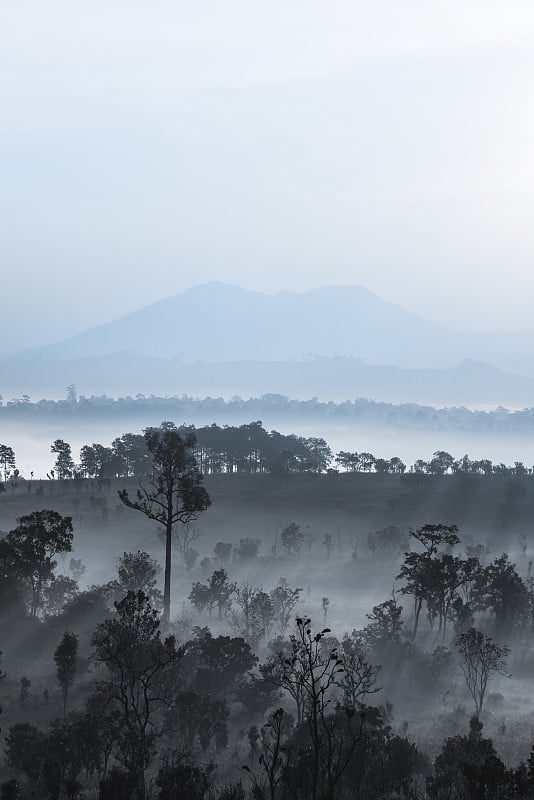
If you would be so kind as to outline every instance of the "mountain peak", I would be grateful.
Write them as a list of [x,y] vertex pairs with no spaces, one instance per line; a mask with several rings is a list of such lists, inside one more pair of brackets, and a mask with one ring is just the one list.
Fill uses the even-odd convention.
[[[428,362],[450,347],[454,334],[380,298],[365,287],[358,285],[328,285],[301,292],[282,291],[276,294],[268,294],[217,281],[212,281],[188,289],[181,293],[149,305],[106,324],[88,330],[41,352],[67,358],[111,355],[125,351],[166,358],[178,358],[185,362],[253,360],[257,361],[301,359],[304,355],[331,356],[341,354],[383,363],[416,364],[423,358]],[[447,361],[451,363],[470,353],[455,352]]]

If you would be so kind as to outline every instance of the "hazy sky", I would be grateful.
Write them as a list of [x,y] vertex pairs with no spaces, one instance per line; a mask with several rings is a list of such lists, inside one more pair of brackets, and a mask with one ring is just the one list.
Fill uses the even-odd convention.
[[531,0],[376,0],[337,2],[256,0],[182,1],[18,0],[3,4],[0,17],[0,229],[1,285],[0,350],[51,340],[208,280],[218,279],[265,291],[308,288],[327,283],[358,283],[425,316],[459,327],[534,329],[534,5]]

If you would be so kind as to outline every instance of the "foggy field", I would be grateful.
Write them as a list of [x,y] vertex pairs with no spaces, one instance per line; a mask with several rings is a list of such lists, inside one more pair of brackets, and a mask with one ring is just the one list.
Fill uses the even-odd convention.
[[[396,580],[409,542],[408,532],[431,522],[457,526],[463,546],[483,545],[485,564],[506,551],[526,580],[534,554],[534,477],[521,479],[524,491],[512,501],[506,492],[506,479],[491,477],[436,476],[423,488],[406,488],[399,476],[368,474],[339,474],[311,476],[205,476],[205,486],[213,502],[194,524],[201,534],[193,543],[199,554],[190,570],[184,567],[175,546],[172,570],[172,621],[179,640],[193,635],[195,626],[208,625],[215,635],[236,635],[230,620],[197,611],[188,600],[193,582],[204,582],[218,565],[213,552],[218,541],[231,543],[234,554],[225,565],[229,579],[239,586],[254,586],[269,592],[284,578],[289,586],[303,590],[293,613],[311,617],[315,630],[327,623],[339,641],[353,631],[365,629],[371,609],[396,594],[408,636],[413,619],[409,598],[398,593],[403,583]],[[74,533],[72,552],[59,557],[58,573],[68,574],[68,558],[81,559],[87,570],[79,580],[80,592],[115,579],[120,557],[126,552],[146,551],[163,568],[164,550],[157,524],[123,505],[116,494],[119,489],[136,490],[138,479],[117,479],[103,489],[94,479],[78,482],[45,481],[43,496],[35,497],[37,483],[0,496],[0,531],[13,530],[19,518],[38,508],[52,508],[64,515],[73,515]],[[411,740],[431,760],[438,755],[445,737],[463,734],[471,714],[471,699],[458,669],[433,681],[427,665],[417,678],[403,656],[397,670],[395,662],[383,661],[378,683],[382,690],[368,698],[375,705],[391,703],[390,723],[394,732]],[[505,637],[512,647],[511,679],[500,677],[492,682],[483,717],[485,735],[493,737],[497,752],[510,769],[528,758],[534,731],[534,710],[530,690],[534,657],[529,630]],[[4,628],[2,665],[8,674],[3,694],[14,695],[22,670],[31,683],[36,719],[45,719],[49,709],[38,699],[48,690],[52,712],[56,699],[50,649],[65,624],[60,617],[49,617],[46,641],[34,628]],[[371,550],[369,535],[396,525],[405,537],[400,547]],[[450,637],[424,627],[418,638],[418,645],[426,654],[451,645]],[[292,522],[305,533],[300,552],[287,553],[282,546],[281,533]],[[89,608],[76,624],[82,653],[88,653],[92,614]],[[14,697],[5,704],[3,719],[6,728],[20,720],[21,708]],[[258,554],[244,559],[235,553],[245,538],[260,539]],[[86,672],[74,686],[70,702],[75,707],[85,695],[91,674]],[[220,769],[229,777],[238,775],[219,752]],[[259,659],[269,658],[267,639],[255,645]],[[28,648],[36,647],[34,660],[28,657]],[[326,535],[331,534],[331,546],[326,547]],[[329,599],[326,617],[323,598]]]
[[[360,539],[360,558],[365,558],[367,533],[391,524],[412,529],[436,519],[445,524],[458,524],[464,538],[490,543],[492,551],[515,549],[520,531],[534,536],[534,478],[526,477],[522,482],[526,489],[525,496],[511,502],[505,496],[506,479],[480,477],[464,486],[461,479],[454,476],[436,477],[430,487],[415,491],[403,487],[398,476],[344,473],[333,476],[292,476],[282,479],[265,476],[206,476],[204,483],[212,499],[212,505],[195,524],[205,533],[200,541],[203,554],[209,555],[217,540],[231,541],[236,545],[243,536],[253,536],[262,539],[261,558],[270,562],[271,549],[275,540],[275,526],[295,522],[313,533],[313,562],[320,561],[321,539],[327,531],[336,538],[336,563],[346,562],[352,566],[350,540]],[[137,479],[115,479],[111,488],[103,491],[96,488],[96,482],[89,479],[83,482],[83,489],[77,493],[72,482],[67,491],[57,482],[44,482],[44,494],[41,498],[27,492],[23,483],[14,495],[6,494],[0,497],[0,530],[8,530],[15,525],[16,518],[33,510],[35,506],[52,507],[62,514],[74,516],[76,528],[74,550],[95,563],[86,582],[94,583],[114,572],[114,563],[102,563],[102,546],[108,556],[111,541],[117,558],[127,547],[144,549],[156,556],[161,549],[156,534],[157,525],[124,508],[117,496],[117,489],[125,487],[136,489]],[[279,555],[274,565],[308,573],[309,560],[304,556],[287,560]],[[109,513],[105,518],[91,507],[90,499],[95,497],[102,498]],[[323,562],[318,574],[325,570],[324,580],[328,581],[328,570]]]
[[[20,420],[5,407],[0,443],[0,633],[4,699],[2,721],[9,733],[8,761],[0,769],[0,781],[18,771],[28,789],[44,780],[19,761],[29,749],[25,739],[52,724],[50,739],[42,740],[43,771],[64,736],[89,738],[96,723],[105,742],[115,719],[124,721],[108,741],[115,765],[109,773],[103,744],[80,762],[60,749],[55,756],[77,771],[87,792],[98,792],[99,800],[116,800],[115,773],[122,788],[135,776],[139,800],[148,800],[155,771],[156,746],[146,741],[137,721],[132,730],[149,763],[140,778],[137,754],[122,755],[128,736],[130,696],[144,697],[144,658],[159,652],[155,675],[172,659],[164,703],[156,713],[142,700],[151,730],[179,752],[178,790],[167,800],[197,800],[196,794],[183,794],[183,764],[192,776],[210,759],[217,762],[216,777],[199,800],[215,800],[225,784],[233,786],[230,800],[264,800],[242,781],[241,761],[252,771],[260,753],[270,759],[271,733],[284,715],[284,749],[306,737],[314,707],[320,710],[321,728],[315,757],[318,765],[365,740],[354,768],[375,751],[353,795],[344,768],[337,774],[347,791],[327,794],[328,800],[390,800],[394,797],[442,800],[450,769],[463,769],[448,749],[474,747],[473,765],[488,748],[508,784],[517,785],[530,756],[534,737],[534,705],[530,693],[534,662],[534,475],[528,434],[450,430],[377,428],[289,421],[272,430],[256,421],[230,425],[204,424],[200,414],[193,428],[164,421],[136,432],[135,419],[73,419],[79,402],[68,401],[55,420],[30,415]],[[268,800],[309,800],[308,789],[296,789],[300,772],[288,756],[277,762],[276,773],[288,786]],[[108,722],[94,722],[101,687],[115,711]],[[58,666],[74,650],[69,683]],[[391,766],[377,768],[375,758],[392,748]],[[473,683],[467,665],[488,663]],[[385,769],[396,795],[381,789]],[[127,695],[112,682],[129,676]],[[509,422],[507,412],[482,419]],[[457,444],[457,458],[440,447]],[[304,686],[324,700],[301,695]],[[176,715],[167,733],[167,710]],[[25,728],[30,702],[33,723]],[[379,781],[369,796],[368,782]]]
[[[262,539],[258,558],[243,566],[236,562],[229,566],[230,577],[272,588],[282,576],[292,584],[305,588],[305,610],[318,619],[322,595],[331,598],[331,614],[341,622],[349,602],[354,626],[362,624],[365,613],[391,588],[389,569],[382,585],[376,583],[376,575],[371,579],[366,568],[359,574],[359,564],[352,559],[351,538],[354,543],[360,537],[364,563],[368,561],[365,540],[367,532],[391,520],[380,508],[380,496],[358,497],[354,494],[365,481],[329,481],[320,477],[321,489],[318,496],[318,482],[310,479],[283,484],[268,478],[222,478],[206,479],[205,485],[214,503],[196,524],[203,534],[194,546],[209,557],[217,541],[231,542],[237,548],[241,538],[252,537]],[[16,519],[40,504],[74,516],[75,534],[72,556],[82,559],[89,569],[82,582],[87,586],[112,580],[122,551],[145,550],[163,565],[163,547],[157,536],[158,525],[124,508],[117,497],[116,489],[126,486],[135,487],[137,482],[118,480],[109,492],[85,490],[78,495],[59,493],[59,487],[39,499],[25,496],[3,497],[0,506],[0,529],[9,530],[16,524]],[[275,528],[294,521],[313,536],[312,552],[289,558],[283,557],[281,544],[276,559],[272,558],[271,549],[275,540]],[[204,571],[197,566],[190,575],[181,565],[175,553],[173,586],[174,608],[177,614],[190,589],[191,581],[203,578]],[[336,550],[328,564],[324,560],[323,537],[330,531],[335,538]],[[90,495],[104,498],[110,514],[104,522],[100,511],[91,510]],[[74,497],[81,498],[75,517]],[[399,493],[392,487],[392,495]]]

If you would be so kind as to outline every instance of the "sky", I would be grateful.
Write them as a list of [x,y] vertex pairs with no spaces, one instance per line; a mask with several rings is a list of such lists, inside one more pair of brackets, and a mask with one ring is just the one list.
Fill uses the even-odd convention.
[[172,0],[76,0],[19,0],[2,6],[0,24],[0,350],[11,350],[59,339],[205,281],[218,280],[272,293],[283,289],[303,290],[326,284],[362,284],[378,294],[428,318],[461,329],[534,330],[531,307],[534,290],[534,4],[517,0],[327,0]]

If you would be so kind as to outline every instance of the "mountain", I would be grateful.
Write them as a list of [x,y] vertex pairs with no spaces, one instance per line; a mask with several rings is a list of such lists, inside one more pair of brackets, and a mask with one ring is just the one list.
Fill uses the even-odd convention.
[[310,355],[327,357],[341,355],[367,359],[373,363],[392,363],[402,366],[451,365],[465,357],[477,355],[466,351],[461,336],[383,300],[362,286],[327,286],[301,293],[284,291],[272,296],[221,283],[208,283],[150,305],[103,325],[85,331],[62,342],[39,350],[40,355],[55,358],[87,358],[126,353],[165,358],[178,358],[184,362],[257,361],[285,361]]
[[[327,286],[301,293],[284,291],[272,296],[220,283],[208,283],[148,306],[103,325],[94,327],[57,344],[7,356],[0,360],[0,392],[5,398],[23,394],[62,397],[66,385],[75,383],[82,394],[104,393],[118,395],[143,393],[225,395],[277,393],[301,398],[315,396],[325,400],[341,400],[362,396],[384,401],[487,406],[502,404],[515,407],[534,404],[534,376],[528,372],[530,339],[461,333],[439,326],[386,301],[361,286]],[[526,365],[523,375],[514,374],[511,365]]]

